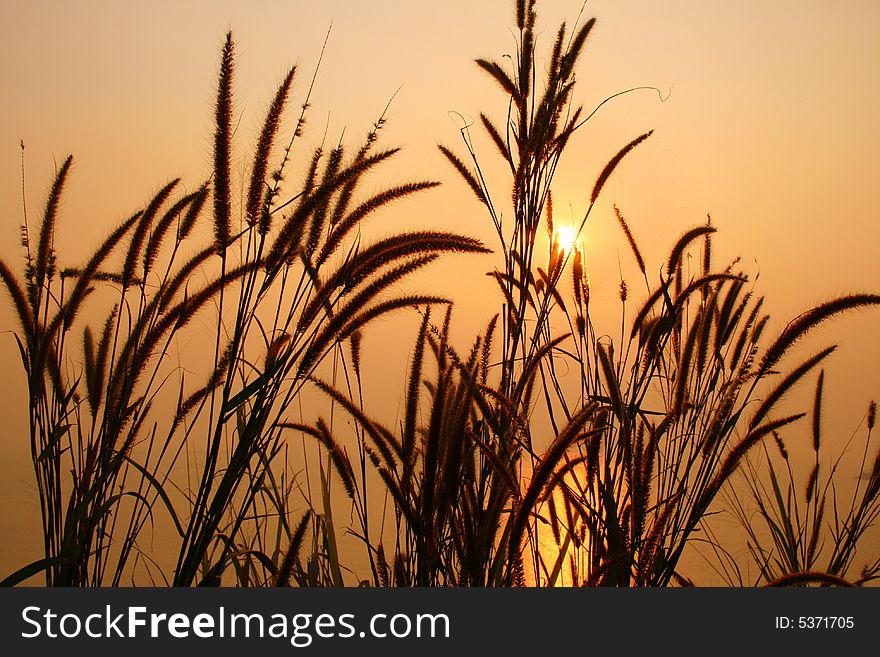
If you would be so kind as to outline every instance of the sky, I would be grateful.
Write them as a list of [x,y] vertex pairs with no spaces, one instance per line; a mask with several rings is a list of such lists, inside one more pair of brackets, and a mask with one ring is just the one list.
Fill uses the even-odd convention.
[[[360,140],[393,96],[382,144],[405,147],[403,153],[376,177],[376,187],[412,179],[438,179],[445,185],[397,207],[381,220],[380,232],[416,225],[442,227],[477,236],[493,246],[491,224],[435,148],[439,141],[463,152],[458,129],[484,112],[501,117],[507,109],[493,85],[471,62],[477,57],[499,58],[514,51],[512,3],[506,0],[423,2],[370,1],[284,2],[165,1],[1,2],[0,17],[0,258],[19,266],[18,231],[22,219],[21,140],[26,144],[26,195],[29,217],[37,217],[57,164],[70,152],[76,159],[63,204],[57,242],[63,263],[78,264],[115,222],[128,215],[171,178],[181,176],[188,190],[197,187],[210,173],[213,98],[220,46],[231,28],[236,42],[235,96],[237,161],[243,169],[267,104],[288,66],[298,64],[293,104],[302,103],[328,29],[330,36],[313,94],[302,151],[323,141]],[[611,202],[621,207],[655,272],[676,237],[711,214],[719,232],[714,243],[719,258],[741,257],[746,272],[757,274],[776,328],[811,305],[849,291],[879,291],[880,191],[880,88],[877,84],[879,3],[871,1],[743,0],[736,2],[587,1],[582,14],[599,18],[579,68],[576,100],[590,110],[616,92],[642,85],[661,90],[629,93],[605,105],[574,138],[560,166],[554,190],[557,218],[580,219],[598,171],[622,145],[651,128],[655,134],[627,158],[610,182],[582,240],[594,287],[615,296],[620,272],[632,274],[630,256],[613,217]],[[0,457],[13,475],[0,477],[0,573],[29,558],[37,544],[36,513],[35,489],[27,459],[23,386],[8,303],[0,307],[0,365],[4,372],[0,408],[3,424]],[[869,399],[880,397],[880,310],[835,321],[807,345],[839,341],[843,346],[828,365],[829,423],[845,441],[861,420]],[[484,274],[496,266],[490,255],[450,261],[419,285],[456,298],[456,332],[464,342],[492,315],[481,300],[493,290]],[[549,48],[558,22],[577,18],[580,1],[539,2],[540,47]],[[368,337],[365,369],[388,362],[391,348]],[[377,373],[377,382],[401,387],[405,353],[389,358],[400,365]],[[399,400],[386,396],[372,401],[393,417]],[[410,341],[414,320],[395,329]],[[491,147],[479,138],[476,145],[491,160]],[[508,191],[498,178],[499,198]]]

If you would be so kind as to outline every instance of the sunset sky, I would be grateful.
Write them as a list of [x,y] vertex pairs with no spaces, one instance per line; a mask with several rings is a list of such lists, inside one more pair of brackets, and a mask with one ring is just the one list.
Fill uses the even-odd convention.
[[[210,175],[213,100],[219,51],[226,31],[232,28],[236,44],[236,162],[243,171],[267,104],[288,65],[298,64],[292,107],[302,104],[327,31],[332,26],[299,154],[321,142],[357,144],[393,96],[382,143],[405,151],[372,179],[376,188],[412,179],[438,179],[445,185],[399,205],[377,221],[379,234],[410,226],[438,226],[479,237],[495,247],[490,221],[435,147],[439,141],[464,154],[458,128],[485,113],[503,118],[507,107],[491,81],[472,64],[475,57],[500,58],[514,52],[514,24],[510,0],[266,2],[172,1],[5,2],[0,16],[0,256],[17,270],[22,262],[17,240],[22,219],[20,139],[26,144],[26,194],[29,219],[36,221],[57,163],[71,152],[76,160],[61,212],[56,244],[62,264],[77,265],[119,219],[131,214],[165,182],[179,175],[191,191]],[[595,289],[609,302],[615,299],[620,270],[633,278],[632,260],[610,208],[615,202],[627,218],[654,273],[679,233],[713,215],[718,259],[742,256],[745,272],[755,276],[778,331],[787,319],[813,304],[850,291],[880,291],[880,86],[878,82],[880,3],[870,0],[738,0],[587,1],[582,18],[598,17],[579,70],[576,98],[589,112],[610,94],[643,84],[660,89],[627,94],[606,105],[575,136],[558,172],[553,194],[558,221],[581,219],[598,172],[622,145],[651,128],[655,134],[626,159],[603,192],[603,200],[581,239]],[[38,508],[27,444],[24,387],[7,296],[0,307],[0,365],[3,369],[0,442],[0,576],[39,555]],[[880,397],[880,310],[837,320],[808,344],[842,343],[828,364],[829,425],[845,441],[860,422],[870,399]],[[418,284],[456,300],[456,332],[465,344],[495,311],[484,300],[494,291],[484,273],[497,266],[490,256],[451,259]],[[538,4],[539,52],[544,57],[561,20],[574,21],[582,7],[578,1],[554,0]],[[367,369],[386,360],[385,344],[367,335]],[[405,366],[405,351],[387,381],[396,391]],[[494,162],[493,148],[480,137],[476,143],[487,162]],[[374,399],[393,418],[398,398]],[[403,320],[400,336],[409,345],[415,320]],[[505,200],[510,190],[499,176],[495,197]]]

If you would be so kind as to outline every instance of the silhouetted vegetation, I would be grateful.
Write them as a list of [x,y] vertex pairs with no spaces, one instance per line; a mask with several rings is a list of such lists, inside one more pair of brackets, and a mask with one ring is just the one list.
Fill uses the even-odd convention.
[[[303,157],[305,175],[295,187],[285,181],[306,123],[307,97],[287,143],[278,141],[296,70],[285,75],[266,113],[239,204],[231,171],[235,57],[231,33],[222,50],[217,94],[212,174],[191,192],[173,179],[110,233],[83,265],[59,270],[53,237],[72,157],[58,168],[35,239],[22,227],[25,266],[20,274],[0,261],[0,273],[19,320],[16,334],[28,390],[29,440],[40,502],[45,555],[6,579],[11,585],[42,572],[48,585],[118,585],[145,571],[152,582],[181,586],[226,584],[324,586],[354,584],[340,542],[340,516],[365,553],[371,586],[690,585],[681,567],[685,550],[699,538],[734,584],[747,584],[729,547],[714,538],[707,520],[741,472],[752,499],[731,495],[727,507],[743,524],[760,583],[866,583],[880,572],[880,560],[870,557],[856,575],[856,550],[880,510],[880,456],[869,453],[876,412],[869,407],[860,482],[849,504],[839,501],[835,481],[841,470],[820,467],[824,365],[834,346],[803,355],[797,346],[815,327],[836,315],[880,304],[880,296],[862,293],[838,297],[797,316],[777,337],[768,336],[764,300],[738,262],[715,263],[711,219],[683,232],[658,270],[648,265],[622,209],[614,209],[638,272],[638,286],[619,281],[620,323],[610,331],[595,325],[585,254],[561,241],[553,212],[553,176],[571,137],[592,116],[576,104],[576,70],[596,21],[560,26],[544,60],[539,44],[534,0],[515,2],[517,50],[512,60],[476,59],[503,98],[503,111],[480,113],[479,125],[496,152],[478,153],[467,128],[461,146],[439,148],[495,228],[496,314],[469,344],[452,344],[455,297],[400,292],[402,284],[442,256],[491,252],[478,239],[442,230],[413,229],[368,242],[360,227],[388,204],[416,198],[439,183],[422,179],[367,193],[364,183],[375,169],[393,163],[397,149],[380,150],[381,117],[359,145],[315,149]],[[364,405],[361,339],[376,318],[406,309],[421,315],[401,393],[402,419],[388,427]],[[637,135],[597,169],[577,234],[584,230],[608,181],[650,134]],[[150,562],[137,541],[157,523],[167,523],[176,539],[177,563],[171,573]],[[810,422],[815,464],[804,482],[797,479],[783,437]],[[294,438],[321,447],[315,490],[309,485],[309,463],[292,463],[287,446]],[[175,361],[177,349],[197,335],[207,365],[197,380]],[[330,402],[331,417],[298,418],[306,388]],[[789,393],[819,372],[811,410],[793,411]],[[496,164],[510,175],[506,188],[491,189],[485,172]],[[200,242],[198,226],[209,222],[212,240]],[[350,509],[330,489],[338,479]]]

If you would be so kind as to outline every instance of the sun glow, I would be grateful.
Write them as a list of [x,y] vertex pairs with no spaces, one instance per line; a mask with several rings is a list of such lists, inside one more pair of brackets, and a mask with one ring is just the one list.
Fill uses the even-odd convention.
[[578,234],[576,229],[572,226],[566,226],[564,225],[557,228],[555,234],[555,241],[559,246],[563,253],[568,254],[577,244]]

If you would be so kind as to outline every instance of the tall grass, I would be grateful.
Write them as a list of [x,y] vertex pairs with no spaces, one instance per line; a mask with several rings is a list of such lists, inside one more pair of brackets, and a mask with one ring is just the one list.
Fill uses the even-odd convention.
[[[180,181],[169,182],[142,209],[115,229],[83,266],[57,272],[53,240],[61,196],[71,168],[72,157],[61,165],[48,197],[36,249],[24,228],[25,270],[20,276],[0,262],[0,275],[13,300],[20,324],[17,339],[28,384],[31,451],[38,484],[46,557],[19,572],[12,580],[45,570],[47,585],[121,584],[132,559],[143,559],[136,542],[145,526],[163,509],[179,535],[179,561],[167,581],[176,585],[217,582],[241,553],[256,554],[240,540],[245,525],[260,524],[269,488],[286,545],[292,533],[286,517],[289,482],[276,481],[273,466],[284,448],[282,424],[306,381],[333,348],[381,316],[402,308],[449,302],[437,295],[395,293],[396,286],[444,253],[485,252],[479,241],[450,232],[427,230],[395,234],[369,244],[360,238],[360,226],[384,207],[434,187],[433,181],[414,181],[365,195],[360,188],[372,171],[393,158],[398,149],[376,150],[382,118],[350,155],[342,144],[311,153],[305,178],[297,190],[285,193],[286,170],[306,118],[303,110],[277,168],[267,175],[295,71],[286,74],[269,108],[254,153],[243,216],[237,216],[232,198],[231,145],[233,104],[234,44],[230,33],[222,50],[215,115],[214,166],[210,180],[192,192],[176,196]],[[195,388],[173,369],[172,354],[198,314],[213,315],[213,333],[199,335],[213,344],[213,366]],[[82,320],[86,305],[99,288],[108,288],[116,303],[96,326]],[[212,207],[213,243],[189,246],[206,207]],[[169,394],[177,400],[170,418],[163,404]],[[188,486],[175,477],[183,468],[193,478]],[[274,566],[280,547],[260,560]],[[196,273],[207,282],[195,284]],[[183,501],[173,491],[183,489]]]
[[[716,499],[745,458],[774,434],[805,417],[782,405],[792,389],[832,353],[832,346],[783,371],[801,339],[829,317],[879,304],[880,296],[866,294],[846,295],[816,307],[792,321],[778,337],[768,341],[763,301],[736,262],[716,267],[712,259],[712,221],[688,230],[674,243],[654,283],[633,231],[616,205],[614,210],[645,286],[636,314],[626,314],[632,292],[622,279],[620,335],[594,327],[589,278],[581,251],[563,249],[554,228],[552,187],[561,154],[586,120],[582,108],[573,104],[576,66],[596,21],[558,28],[546,66],[537,61],[535,2],[517,2],[517,52],[508,64],[483,58],[475,61],[502,93],[507,108],[497,120],[482,112],[479,121],[511,179],[507,193],[496,194],[487,183],[485,156],[477,152],[467,128],[462,131],[467,157],[442,144],[440,150],[485,211],[496,231],[501,260],[493,275],[500,292],[499,313],[465,353],[448,343],[450,312],[439,324],[428,310],[416,339],[405,389],[404,418],[396,430],[385,427],[360,407],[359,398],[321,384],[357,423],[362,469],[372,464],[393,512],[394,528],[371,543],[365,518],[383,516],[386,510],[366,510],[368,479],[351,477],[354,469],[335,459],[336,471],[354,502],[376,585],[498,585],[575,583],[579,585],[654,586],[690,583],[679,567],[688,546],[705,535],[705,519],[717,508]],[[610,177],[650,132],[629,141],[598,170],[578,232],[584,230]],[[341,452],[337,439],[314,429],[310,431],[334,453]],[[541,231],[546,231],[549,252],[536,251]],[[559,373],[572,367],[577,374],[574,385]],[[871,525],[876,517],[867,511],[858,517],[863,525]],[[699,251],[697,269],[690,268],[689,252]]]
[[[285,74],[268,108],[243,181],[232,175],[235,47],[229,33],[221,51],[214,117],[213,166],[209,179],[189,192],[173,179],[109,234],[83,265],[58,271],[53,237],[73,158],[64,160],[49,191],[35,244],[23,226],[24,268],[19,274],[0,260],[0,274],[19,319],[16,335],[28,388],[29,438],[41,509],[45,556],[6,578],[12,584],[42,572],[48,585],[122,585],[141,567],[153,582],[177,585],[343,585],[352,583],[343,546],[343,527],[361,543],[370,572],[363,581],[374,586],[665,585],[690,583],[681,563],[690,546],[705,539],[725,559],[706,522],[741,466],[809,414],[791,410],[792,392],[825,364],[835,347],[799,355],[802,339],[829,318],[880,304],[877,294],[845,295],[803,313],[770,340],[764,301],[737,262],[715,264],[711,220],[683,232],[658,270],[647,265],[633,228],[616,205],[615,213],[638,270],[638,287],[619,282],[620,322],[611,331],[597,326],[584,253],[563,247],[554,226],[553,188],[557,167],[573,136],[592,116],[575,103],[576,71],[596,21],[559,26],[545,62],[539,56],[535,0],[515,2],[517,49],[511,60],[476,59],[503,99],[500,115],[480,112],[480,123],[509,182],[500,190],[489,187],[489,156],[478,152],[467,128],[462,133],[465,157],[443,144],[440,151],[483,208],[497,236],[495,315],[465,348],[451,343],[454,298],[400,292],[400,286],[441,256],[489,252],[477,239],[442,230],[407,230],[370,242],[361,237],[361,226],[386,207],[431,189],[439,183],[418,179],[370,193],[365,182],[398,152],[378,148],[383,116],[355,148],[339,143],[300,154],[308,94],[285,146],[278,146],[297,71]],[[763,583],[844,582],[851,574],[856,547],[877,517],[877,463],[829,527],[830,508],[838,509],[834,475],[820,470],[822,374],[811,411],[815,464],[802,502],[790,468],[787,493],[769,456],[766,476],[750,465],[748,484],[760,515],[735,507],[746,526]],[[373,320],[400,309],[414,309],[422,316],[402,386],[402,418],[391,427],[374,416],[363,402],[371,372],[361,370],[361,339]],[[611,177],[651,134],[635,136],[596,168],[578,233],[585,230]],[[170,519],[177,555],[173,569],[151,562],[138,541],[162,516]],[[296,436],[321,448],[317,487],[297,479],[289,445]],[[194,337],[207,347],[209,364],[195,382],[174,359]],[[303,420],[295,410],[308,386],[331,401],[331,414]],[[286,182],[293,160],[302,158],[305,174],[291,190]],[[337,480],[350,505],[349,527],[332,487]],[[878,565],[869,563],[856,582],[873,580]],[[295,511],[294,499],[304,491],[307,510]]]
[[[808,431],[801,431],[792,436],[790,432],[773,432],[775,445],[766,446],[748,462],[742,477],[748,496],[729,496],[728,504],[747,536],[747,549],[755,575],[749,580],[745,580],[746,565],[729,558],[719,558],[721,573],[733,584],[825,583],[828,576],[837,582],[848,582],[859,585],[876,580],[880,571],[880,561],[873,553],[858,549],[870,528],[875,525],[880,511],[880,453],[871,454],[872,436],[876,421],[876,403],[872,401],[858,428],[843,445],[833,448],[833,458],[828,458],[828,432],[823,422],[824,369],[817,378]],[[843,463],[848,451],[857,455],[858,474],[852,482],[842,474],[850,471],[851,465]],[[806,445],[799,445],[805,432],[809,440]]]

